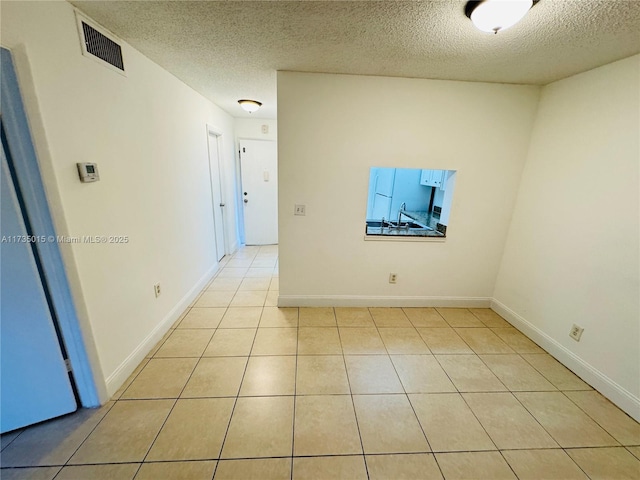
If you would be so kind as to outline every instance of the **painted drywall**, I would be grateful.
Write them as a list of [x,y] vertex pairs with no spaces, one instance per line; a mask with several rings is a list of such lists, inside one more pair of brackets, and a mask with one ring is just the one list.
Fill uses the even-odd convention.
[[[499,308],[531,336],[609,396],[640,420],[640,323],[639,238],[640,92],[640,56],[636,56],[544,86],[527,161],[494,294]],[[585,329],[579,344],[569,338],[569,331],[574,322]]]
[[[278,72],[280,293],[280,304],[388,304],[487,304],[492,294],[518,186],[528,147],[539,96],[539,87],[396,78]],[[446,242],[364,241],[364,231],[370,166],[427,169],[449,169],[458,171]],[[306,216],[293,216],[293,204],[306,204]],[[393,285],[387,282],[390,272],[398,273],[398,283]]]
[[[162,334],[193,299],[199,288],[215,271],[213,220],[207,148],[207,124],[215,126],[226,137],[224,156],[231,172],[234,166],[234,122],[230,116],[123,42],[123,53],[127,76],[120,75],[82,55],[73,7],[65,2],[2,2],[1,44],[14,52],[27,110],[34,128],[34,138],[58,234],[72,236],[95,235],[128,237],[125,243],[89,244],[67,244],[62,247],[76,305],[86,336],[94,341],[102,375],[97,379],[106,382],[108,393],[113,393]],[[75,162],[97,162],[101,181],[90,184],[79,183]],[[155,299],[153,285],[161,282],[162,295]]]
[[[247,139],[270,140],[276,141],[278,132],[277,127],[277,121],[272,119],[248,118],[235,118],[234,121],[236,139]],[[267,133],[263,133],[263,127],[266,125]]]

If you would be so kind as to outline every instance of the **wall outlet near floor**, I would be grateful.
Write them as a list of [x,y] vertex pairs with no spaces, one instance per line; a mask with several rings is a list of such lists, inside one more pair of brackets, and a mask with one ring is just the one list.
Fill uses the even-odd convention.
[[390,273],[389,278],[389,283],[393,284],[397,283],[397,274],[395,273]]
[[161,288],[160,283],[156,283],[155,285],[154,283],[154,290],[155,296],[156,298],[160,296],[161,292]]
[[569,336],[576,341],[579,342],[582,334],[584,330],[585,329],[575,324],[573,324],[570,330]]

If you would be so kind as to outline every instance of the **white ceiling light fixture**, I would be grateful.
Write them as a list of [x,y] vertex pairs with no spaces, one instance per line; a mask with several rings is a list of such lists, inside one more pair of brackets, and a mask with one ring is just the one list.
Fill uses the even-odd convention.
[[514,25],[522,19],[530,9],[539,0],[482,0],[480,1],[469,1],[465,7],[465,13],[479,30],[486,32],[495,34]]
[[258,110],[262,105],[262,103],[255,100],[243,99],[239,100],[238,101],[238,102],[242,108],[246,111],[250,113],[252,113]]

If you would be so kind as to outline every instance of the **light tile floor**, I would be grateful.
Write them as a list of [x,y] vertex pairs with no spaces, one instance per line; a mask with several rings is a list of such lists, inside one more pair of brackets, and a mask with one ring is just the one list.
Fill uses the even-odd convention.
[[640,425],[612,404],[489,309],[416,308],[276,308],[278,285],[277,246],[245,247],[223,262],[223,268],[109,403],[99,410],[82,410],[74,414],[2,436],[2,479],[281,479],[611,479],[640,479]]

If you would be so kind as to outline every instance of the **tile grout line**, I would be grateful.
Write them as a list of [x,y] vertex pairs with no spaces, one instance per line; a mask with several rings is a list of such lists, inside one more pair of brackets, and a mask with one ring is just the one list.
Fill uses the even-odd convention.
[[[541,424],[539,420],[522,402],[514,393],[515,392],[510,389],[499,379],[503,384],[512,398],[514,398],[522,407],[534,420],[549,437],[550,438],[558,445],[559,449],[565,451],[565,450],[551,433],[547,431],[547,429]],[[499,449],[500,454],[507,464],[515,474],[515,471],[502,452],[503,451]],[[475,414],[475,413],[471,408],[466,401],[466,400],[463,396],[463,399],[476,418],[483,428],[484,430],[484,426],[480,421]],[[488,368],[493,372],[489,366],[484,361],[479,355],[477,355],[481,362]],[[527,363],[525,358],[521,356],[519,352],[515,352],[519,357],[523,359],[526,363],[530,365],[529,363],[528,361]],[[568,455],[567,455],[572,461],[575,464],[583,471],[581,467]],[[488,432],[486,432],[489,437],[490,438],[491,438]],[[552,384],[555,388],[557,388],[556,386]],[[505,450],[510,450],[508,449],[502,449]],[[536,370],[537,371],[538,370],[534,368],[534,370]],[[543,376],[543,378],[545,378],[546,379],[547,378]],[[547,381],[551,382],[547,379]],[[491,439],[492,441],[493,443],[493,439]],[[585,474],[586,476],[586,472],[584,472]],[[541,372],[538,373],[542,374]]]
[[[195,365],[188,377],[179,393],[176,398],[168,414],[164,420],[160,428],[156,434],[153,440],[150,444],[138,468],[134,477],[138,475],[139,472],[146,460],[149,454],[167,423],[177,404],[185,390],[187,385],[193,376],[193,374],[197,368],[201,361],[208,345],[210,343],[217,328],[216,328],[212,334],[207,344],[204,348]],[[191,358],[197,358],[195,357],[188,357]],[[206,292],[206,286],[204,290]]]
[[339,328],[336,315],[335,308],[333,308],[334,318],[336,321],[336,329],[338,334],[345,371],[349,388],[349,394],[351,399],[352,407],[354,414],[354,419],[355,419],[362,452],[362,456],[363,462],[365,466],[365,471],[368,480],[370,476],[366,459],[366,455],[363,442],[362,435],[358,419],[357,411],[356,411],[353,391],[351,385],[351,380],[349,375],[349,371],[347,367],[346,360],[346,355],[345,355]]
[[[435,361],[446,376],[453,387],[456,391],[455,393],[461,394],[460,390],[453,380],[450,375],[444,368],[437,357],[437,354],[436,354],[432,352]],[[446,319],[442,316],[438,310],[434,308],[434,309],[437,313],[447,324]],[[425,343],[427,343],[426,341],[425,339]],[[432,351],[431,348],[430,351]]]
[[189,310],[194,307],[194,306],[202,295],[208,288],[215,279],[217,279],[220,273],[225,266],[227,262],[226,262],[222,266],[219,261],[218,263],[219,267],[217,271],[213,274],[212,278],[208,281],[206,285],[198,294],[188,307]]
[[[548,434],[558,446],[560,450],[562,450],[565,454],[580,470],[584,472],[587,478],[591,478],[587,474],[577,462],[566,452],[567,448],[563,447],[557,439],[541,424],[539,420],[522,402],[512,391],[512,395],[518,402],[536,422],[542,428],[544,432]],[[573,447],[576,448],[590,448],[588,447]],[[555,393],[554,391],[550,393]]]
[[64,467],[69,466],[69,462],[85,443],[107,416],[120,400],[118,398],[108,410],[90,431],[83,440],[73,452],[67,459],[61,469],[56,476],[61,472]]
[[[494,440],[486,429],[484,425],[480,420],[475,412],[468,403],[463,393],[484,393],[482,392],[458,392],[467,407],[475,417],[477,421],[485,432],[487,436],[495,446],[497,451],[499,451],[502,457],[513,472],[513,469],[509,463],[501,452],[501,449],[497,445]],[[488,393],[508,393],[520,403],[524,407],[521,403],[519,399],[514,395],[512,390],[508,388],[500,378],[496,375],[475,350],[469,346],[473,350],[474,354],[482,363],[495,377],[505,388],[507,390],[503,392],[485,392]],[[560,446],[553,436],[550,435],[542,425],[540,425],[543,429],[556,444],[560,447]],[[535,421],[539,424],[538,418],[536,418],[525,408],[526,411],[533,417]],[[480,321],[484,324],[473,312],[469,312],[473,315]],[[456,385],[456,389],[459,390],[457,386]]]
[[[13,443],[16,439],[22,435],[28,427],[22,427],[20,430],[20,432],[16,434],[16,436],[9,441],[0,451],[0,459],[1,457],[1,452],[3,451]],[[4,435],[12,433],[13,432],[7,432],[3,434],[1,435]]]
[[[218,328],[217,326],[213,331],[212,335],[204,349],[199,357],[185,357],[188,358],[198,358],[198,359],[194,367],[188,377],[180,392],[176,398],[167,416],[164,420],[160,428],[156,434],[153,440],[150,444],[134,476],[135,477],[139,472],[162,431],[166,425],[169,418],[173,412],[177,404],[187,385],[191,379],[194,373],[201,361],[204,357],[204,353],[216,332]],[[199,297],[207,290],[209,286],[217,277],[224,267],[218,271],[214,277],[200,293]],[[226,307],[225,312],[222,317],[223,319],[226,314],[228,310],[228,307]],[[130,388],[133,383],[133,381],[127,389]],[[180,357],[168,357],[171,358],[182,358]],[[221,450],[218,454],[218,458],[220,456]],[[189,311],[194,307],[190,306]],[[163,344],[168,340],[168,337]],[[181,460],[184,461],[191,461],[189,460]],[[158,352],[161,347],[157,350]],[[138,375],[143,371],[141,371]],[[217,462],[216,467],[217,469]],[[222,444],[221,447],[222,450]]]
[[[626,448],[628,446],[636,446],[634,445],[625,445],[606,428],[602,425],[594,418],[583,408],[578,404],[570,397],[565,392],[575,392],[575,390],[559,390],[566,398],[586,415],[603,430],[610,436],[619,443],[619,445]],[[595,390],[591,390],[602,397],[609,402],[610,402],[607,398]],[[636,421],[631,417],[630,417],[625,411],[619,410],[623,413],[631,420]]]
[[[240,396],[240,392],[242,388],[251,357],[251,354],[254,347],[260,322],[264,309],[263,305],[258,324],[255,330],[251,346],[249,350],[243,374],[239,384],[238,389],[227,425],[223,439],[218,453],[218,457],[212,478],[214,479],[222,460],[222,453],[226,442],[230,427]],[[246,273],[243,279],[246,278]]]
[[[442,369],[449,378],[452,383],[457,391],[457,395],[459,395],[461,399],[474,417],[489,439],[494,446],[496,451],[500,450],[496,444],[494,440],[486,429],[485,427],[470,406],[460,390],[460,389],[451,378],[446,370],[442,365],[437,357],[438,356],[434,356],[436,360]],[[481,360],[477,353],[467,344],[472,351],[474,356]],[[508,389],[496,376],[496,379],[505,387],[506,391],[510,391]],[[466,343],[462,337],[460,337],[463,342]],[[472,393],[478,393],[477,391]],[[486,392],[489,393],[494,393],[492,392]],[[472,315],[474,313],[470,312]],[[469,391],[465,393],[470,393]],[[446,317],[445,320],[446,322]],[[483,363],[484,366],[484,362]]]
[[[505,457],[504,452],[510,451],[545,450],[550,450],[554,451],[561,450],[572,460],[572,464],[576,464],[581,471],[585,471],[566,453],[569,450],[588,448],[586,449],[609,448],[622,448],[634,458],[636,457],[629,449],[627,445],[621,445],[617,438],[613,437],[606,428],[602,427],[589,413],[572,400],[567,394],[567,390],[562,390],[545,377],[543,373],[524,358],[522,353],[516,350],[510,344],[506,344],[515,351],[511,355],[516,355],[524,360],[530,366],[547,380],[556,390],[550,391],[562,393],[565,398],[582,412],[592,421],[605,432],[614,438],[618,445],[613,446],[579,447],[581,446],[564,448],[558,445],[558,448],[553,447],[541,448],[512,448],[496,449],[513,472],[513,469]],[[297,380],[299,353],[299,336],[300,326],[299,322],[300,308],[297,309],[298,318],[298,322],[296,326],[296,345],[294,377],[294,394],[293,417],[292,440],[292,452],[291,457],[251,457],[247,459],[286,458],[291,458],[291,463],[290,478],[293,479],[293,463],[295,448],[295,409],[298,397],[305,396],[299,394],[297,388]],[[363,442],[354,401],[354,394],[352,391],[351,382],[349,378],[349,373],[346,364],[346,359],[347,355],[341,347],[343,362],[349,385],[349,391],[352,401],[352,407],[354,412],[362,450],[362,454],[338,454],[316,455],[301,455],[300,458],[333,457],[339,457],[348,456],[361,457],[364,459],[367,476],[369,475],[366,459],[366,454],[364,451]],[[234,405],[227,424],[227,429],[221,445],[217,463],[214,469],[214,476],[219,465],[221,453],[224,447],[237,402],[240,398],[240,391],[247,371],[249,360],[252,356],[252,352],[255,345],[256,339],[262,316],[266,307],[266,297],[262,307],[261,314],[255,332],[245,367],[235,399]],[[199,357],[155,357],[155,355],[149,358],[145,358],[146,363],[155,358],[165,358],[169,359],[176,358],[197,358],[197,361],[174,404],[159,430],[146,453],[144,459],[140,462],[136,471],[137,476],[148,455],[176,405],[181,396],[194,373],[204,356],[205,349]],[[146,366],[146,364],[135,376],[118,399],[114,400],[113,404],[86,436],[84,439],[72,454],[64,465],[60,466],[60,470],[55,474],[57,478],[64,467],[68,466],[69,461],[85,443],[95,430],[108,415],[110,411],[117,403],[140,400],[150,400],[145,398],[135,399],[123,399],[122,397],[140,375]],[[463,397],[463,393],[496,393],[494,392],[462,392],[453,382],[438,360],[435,354],[432,353],[427,344],[429,351],[456,390],[456,393],[461,396],[463,400],[496,448],[495,443],[484,427],[475,413]],[[499,393],[510,393],[512,397],[515,397],[518,402],[536,421],[542,428],[554,441],[557,444],[555,440],[540,423],[536,417],[528,410],[516,395],[516,393],[528,392],[541,393],[541,392],[550,393],[548,390],[520,390],[514,391],[508,388],[503,392]],[[397,368],[386,344],[382,338],[378,325],[374,321],[374,326],[381,340],[386,352],[386,356],[389,360],[403,388],[405,397],[408,398],[409,395],[404,384],[400,378]],[[480,356],[480,354],[471,349],[474,355],[479,358],[482,363],[498,380],[505,387],[507,386],[484,361]],[[175,331],[184,320],[189,311],[195,308],[191,304],[185,311],[175,325],[170,328]],[[196,460],[159,460],[158,462],[170,463],[173,462],[190,462],[211,461],[211,459],[200,459]],[[334,307],[331,307],[336,321],[336,328],[341,346],[342,347],[342,343],[339,326],[337,323],[337,315]],[[107,465],[134,464],[139,462],[113,462],[104,464],[81,464],[84,465]],[[377,455],[408,454],[410,452],[385,452],[387,453],[371,454],[373,456]],[[242,355],[234,355],[232,356],[225,355],[221,356],[215,356],[211,358],[229,358],[242,357]],[[422,430],[430,450],[432,450],[421,423],[418,418],[418,422]],[[267,396],[284,397],[289,395],[256,395],[250,397],[263,397]],[[25,431],[22,431],[5,446],[6,448],[21,435]],[[442,471],[435,455],[435,452],[431,451],[438,468]],[[485,325],[485,328],[492,329],[488,325],[481,321],[474,312],[470,312]],[[419,328],[409,319],[414,331]],[[209,341],[209,344],[219,327],[216,327]],[[225,314],[231,308],[228,304],[225,308]],[[578,391],[594,391],[591,387],[587,390],[575,390]],[[418,333],[425,344],[426,342],[419,331]],[[417,419],[413,405],[409,399],[411,406]],[[206,290],[213,280],[203,289]],[[165,344],[169,337],[161,343]],[[233,296],[240,290],[236,289]],[[200,398],[215,398],[213,397],[197,397]],[[455,327],[448,327],[455,331]],[[396,355],[405,355],[403,352]],[[450,453],[463,453],[461,452],[447,452]],[[467,343],[458,335],[465,344]],[[405,316],[409,316],[403,310]],[[30,467],[18,467],[21,468],[32,468]],[[369,395],[380,395],[375,393]],[[267,291],[267,298],[270,291]],[[543,351],[542,354],[549,354]],[[447,393],[445,392],[434,392],[437,393]],[[360,354],[364,356],[369,354]],[[417,451],[416,454],[422,454]],[[275,268],[277,268],[277,260]],[[324,354],[327,356],[332,354]],[[358,357],[358,354],[353,355]]]
[[[464,397],[461,392],[460,395],[465,403],[485,432],[489,438],[496,447],[499,454],[505,463],[517,479],[518,476],[511,464],[508,461],[502,452],[497,446],[495,442],[491,436]],[[469,345],[468,345],[474,353],[479,359],[492,373],[503,385],[511,395],[514,399],[515,397],[511,391],[497,375],[482,359],[478,353]],[[482,321],[475,313],[470,310],[468,311],[481,322],[485,327],[489,328],[487,324]],[[509,346],[509,348],[514,349]]]
[[297,397],[298,399],[297,384],[298,363],[299,339],[299,308],[296,309],[297,314],[296,319],[296,349],[295,362],[294,385],[293,411],[292,428],[292,440],[291,455],[290,476],[290,480],[293,480],[294,463],[295,445],[295,433],[296,415]]
[[[404,384],[398,372],[395,364],[386,344],[380,335],[379,328],[372,313],[369,311],[370,315],[374,320],[374,325],[381,339],[387,353],[390,362],[403,389],[407,401],[422,432],[430,452],[442,477],[445,478],[441,467],[437,459],[434,451],[430,443],[424,427],[421,422],[418,416],[414,406],[411,400]],[[402,308],[401,310],[407,318],[418,335],[425,345],[428,351],[431,353],[431,351],[413,323],[406,314]]]
[[[517,396],[516,393],[558,393],[559,390],[552,391],[528,390],[512,390],[505,385],[504,382],[500,382],[507,388],[507,392],[511,394],[511,395],[524,409],[535,421],[550,438],[557,444],[559,448],[563,448],[553,435],[541,424],[539,420],[522,402]],[[483,359],[478,356],[482,363],[493,372],[490,367]],[[519,357],[526,361],[526,360],[517,353],[516,353]],[[469,393],[476,393],[474,392],[466,392]],[[555,385],[551,384],[556,388]]]

